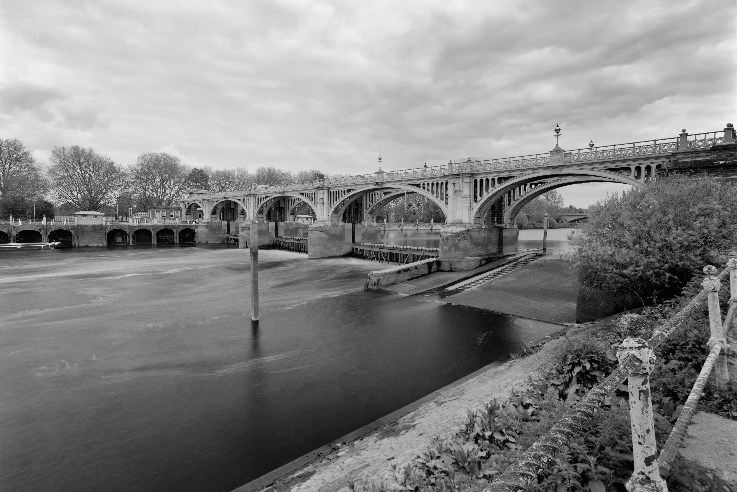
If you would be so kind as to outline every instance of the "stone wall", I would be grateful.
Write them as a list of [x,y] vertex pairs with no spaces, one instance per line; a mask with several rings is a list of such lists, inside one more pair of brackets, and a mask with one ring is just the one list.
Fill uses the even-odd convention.
[[72,230],[76,240],[76,246],[80,247],[89,246],[106,246],[106,227],[101,224],[93,225],[76,225],[67,227],[67,230]]
[[[275,232],[274,223],[258,223],[258,242],[259,248],[266,246],[273,246],[275,237],[273,232]],[[239,240],[239,248],[247,248],[250,240],[250,231],[251,223],[239,222],[239,228],[238,232]]]
[[344,256],[352,252],[352,248],[351,237],[352,233],[351,224],[314,223],[309,227],[308,244],[308,256],[310,259],[331,257]]
[[308,237],[308,232],[310,224],[295,222],[278,222],[278,236],[285,237],[299,237],[304,238]]

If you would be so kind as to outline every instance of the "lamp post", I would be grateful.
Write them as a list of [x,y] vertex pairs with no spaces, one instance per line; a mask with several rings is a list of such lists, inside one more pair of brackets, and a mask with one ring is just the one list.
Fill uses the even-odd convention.
[[561,131],[561,129],[559,125],[557,123],[556,126],[554,130],[555,134],[556,141],[556,145],[555,150],[559,149],[558,141]]

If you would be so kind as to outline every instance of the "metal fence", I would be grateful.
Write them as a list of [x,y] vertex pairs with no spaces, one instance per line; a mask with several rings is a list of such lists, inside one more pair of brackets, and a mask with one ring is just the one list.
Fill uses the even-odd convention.
[[[658,329],[648,341],[636,338],[626,338],[618,350],[619,367],[590,391],[561,418],[552,428],[525,451],[519,461],[491,483],[490,492],[516,492],[537,481],[540,472],[553,464],[555,457],[570,440],[591,422],[596,411],[621,383],[628,379],[629,403],[633,445],[634,471],[627,485],[630,492],[653,491],[668,491],[665,479],[670,472],[672,463],[710,374],[714,368],[717,389],[723,391],[734,390],[737,374],[728,375],[727,333],[734,320],[737,303],[737,253],[732,252],[724,270],[717,275],[717,269],[710,265],[704,268],[703,290]],[[705,298],[708,302],[710,326],[709,353],[684,407],[659,456],[657,454],[649,382],[649,375],[655,364],[654,348],[667,339],[686,317],[696,309]],[[730,305],[726,318],[722,321],[718,297],[722,279],[729,274],[731,292]]]

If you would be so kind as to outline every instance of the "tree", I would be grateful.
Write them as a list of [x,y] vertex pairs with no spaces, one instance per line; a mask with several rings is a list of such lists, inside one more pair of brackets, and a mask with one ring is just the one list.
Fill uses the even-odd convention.
[[325,174],[318,170],[314,169],[313,170],[301,171],[298,172],[294,175],[293,180],[294,183],[307,184],[311,184],[320,180],[325,180]]
[[[25,200],[36,200],[42,198],[48,190],[48,183],[41,169],[34,160],[31,150],[25,147],[22,142],[16,139],[0,139],[0,201],[12,200],[14,203],[13,208],[19,204],[18,199]],[[6,208],[11,205],[7,204]]]
[[529,218],[530,222],[537,224],[542,224],[544,214],[548,213],[550,217],[559,220],[566,211],[564,207],[563,200],[559,193],[555,190],[551,190],[537,197],[524,206],[519,213],[525,213]]
[[179,158],[166,153],[145,153],[140,155],[131,170],[131,174],[134,194],[139,210],[146,211],[151,205],[171,205],[181,194],[185,186],[185,182],[188,176],[186,167],[181,164]]
[[207,169],[199,168],[192,168],[187,175],[185,182],[185,188],[190,189],[200,189],[209,190],[209,174]]
[[236,189],[238,180],[235,171],[231,170],[214,170],[209,177],[210,191],[215,192],[222,192]]
[[112,161],[109,157],[98,154],[91,148],[85,149],[78,146],[70,147],[55,147],[51,153],[49,174],[52,180],[52,187],[54,194],[59,201],[68,202],[83,210],[98,210],[104,205],[114,204],[116,197],[125,184],[125,173],[123,169]]
[[293,180],[292,174],[287,171],[283,171],[273,167],[258,167],[255,173],[255,183],[258,185],[267,185],[271,186],[280,185],[285,185],[291,183]]
[[590,216],[589,223],[583,226],[582,233],[573,236],[572,243],[575,249],[572,258],[579,271],[580,281],[584,286],[637,294],[646,302],[666,299],[680,292],[682,287],[707,264],[721,264],[720,252],[733,248],[737,233],[737,190],[733,184],[711,178],[675,176],[660,179],[647,187],[612,196],[589,209]]

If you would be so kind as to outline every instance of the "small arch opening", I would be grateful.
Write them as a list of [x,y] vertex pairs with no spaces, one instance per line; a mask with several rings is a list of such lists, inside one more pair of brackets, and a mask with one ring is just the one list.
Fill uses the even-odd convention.
[[107,246],[123,246],[128,245],[129,241],[127,232],[121,229],[113,229],[107,233]]
[[152,245],[152,234],[150,230],[144,229],[136,229],[133,233],[132,241],[133,245]]
[[57,229],[49,233],[49,242],[59,242],[62,243],[55,248],[73,248],[73,236],[72,232],[67,230],[61,229]]
[[173,230],[166,228],[157,231],[156,236],[156,240],[157,244],[175,244],[175,235]]
[[179,233],[179,244],[194,244],[196,241],[196,233],[194,229],[188,228],[183,228]]
[[16,242],[21,243],[37,243],[42,242],[43,238],[41,232],[34,230],[21,230],[16,235]]

